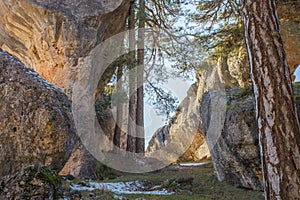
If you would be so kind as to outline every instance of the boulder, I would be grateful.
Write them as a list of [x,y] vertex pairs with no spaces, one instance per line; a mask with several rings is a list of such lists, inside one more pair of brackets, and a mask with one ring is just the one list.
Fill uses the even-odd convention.
[[[214,169],[218,180],[223,181],[236,186],[241,187],[258,190],[263,190],[262,178],[263,179],[261,167],[258,130],[258,126],[255,115],[254,97],[253,96],[251,87],[247,87],[242,89],[233,89],[226,91],[227,96],[224,107],[217,107],[215,102],[220,102],[220,97],[221,95],[219,91],[212,91],[203,95],[201,106],[201,113],[203,124],[203,129],[206,135],[207,142],[210,150]],[[299,116],[300,100],[296,98],[296,102]],[[223,118],[219,124],[217,118],[219,117]],[[299,87],[297,85],[296,96],[299,91]]]
[[53,200],[57,199],[62,198],[63,195],[61,178],[54,172],[43,166],[35,165],[31,165],[23,169],[22,169],[14,174],[3,177],[0,181],[0,199],[12,199],[16,200],[31,199],[46,199]]
[[[49,82],[59,88],[70,97],[72,97],[73,85],[78,79],[78,75],[83,68],[87,66],[81,61],[88,60],[89,55],[100,43],[124,30],[129,9],[130,1],[126,0],[116,0],[112,1],[94,0],[87,1],[79,0],[70,0],[58,1],[46,0],[42,1],[34,0],[24,0],[20,1],[14,0],[0,0],[0,7],[1,11],[0,22],[0,47],[8,52],[17,58],[27,66],[33,69]],[[96,161],[82,145],[78,137],[76,140],[76,147],[72,152],[72,148],[68,150],[73,153],[64,169],[61,173],[67,172],[75,176],[85,176],[89,177],[93,172],[90,168]],[[110,51],[115,51],[115,48],[105,48],[107,55]],[[64,120],[57,118],[57,122],[64,124]],[[36,108],[41,106],[33,104]],[[109,135],[113,134],[105,132]],[[105,78],[110,80],[110,77]]]
[[[79,137],[70,157],[64,167],[59,173],[61,175],[71,175],[76,177],[85,178],[95,178],[95,170],[100,164],[98,160],[93,156],[82,142],[82,141]],[[113,135],[115,131],[116,124],[114,118],[112,110],[107,106],[103,106],[107,103],[101,98],[99,98],[95,106],[95,110],[97,114],[97,119],[101,128],[103,135],[103,142],[101,145],[101,149],[107,151],[111,151],[113,148]]]
[[76,134],[71,111],[71,103],[66,95],[59,89],[53,86],[43,79],[34,71],[27,67],[10,55],[2,50],[0,50],[0,144],[0,176],[11,174],[25,166],[34,163],[44,165],[54,170],[59,170],[63,167],[70,155],[75,144],[76,138]]
[[70,157],[66,163],[63,168],[59,173],[61,175],[71,175],[75,177],[84,178],[95,178],[95,170],[98,165],[99,165],[99,161],[92,156],[86,148],[85,148],[80,139],[79,138],[72,152]]

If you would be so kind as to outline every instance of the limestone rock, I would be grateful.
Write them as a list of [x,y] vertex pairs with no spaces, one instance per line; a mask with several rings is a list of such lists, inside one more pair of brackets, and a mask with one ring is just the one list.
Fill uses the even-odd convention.
[[111,36],[123,31],[128,13],[129,4],[129,0],[121,0],[107,1],[99,0],[81,1],[69,0],[57,1],[47,0],[43,1],[37,0],[24,0],[20,1],[16,0],[0,0],[0,7],[1,12],[0,21],[0,48],[4,49],[19,59],[26,65],[38,72],[42,77],[69,94],[71,94],[71,86],[76,79],[77,67],[79,58],[83,58],[97,45]]
[[167,145],[167,144],[170,139],[169,134],[170,129],[170,125],[166,125],[156,130],[154,134],[149,142],[146,152],[149,153],[151,153],[161,148],[162,148]]
[[[85,146],[84,146],[81,141],[79,137],[72,152],[70,157],[64,167],[59,173],[61,175],[71,175],[76,177],[85,178],[95,178],[95,168],[99,165],[99,161],[95,158],[91,154]],[[113,149],[112,144],[114,130],[116,125],[114,119],[112,111],[106,107],[103,109],[99,110],[100,106],[96,106],[95,110],[99,112],[97,115],[98,121],[107,140],[100,148],[109,151]],[[104,104],[103,99],[99,98],[98,104]]]
[[201,93],[205,90],[203,85],[203,90],[198,90],[198,84],[193,84],[190,88],[187,93],[187,97],[181,102],[178,110],[172,118],[171,122],[167,125],[157,130],[150,141],[147,150],[147,155],[155,157],[159,159],[159,160],[164,159],[170,162],[183,161],[199,161],[210,157],[210,153],[205,142],[204,133],[203,135],[202,130],[200,116],[200,104],[198,99],[202,97]]
[[59,176],[54,172],[43,166],[32,165],[22,169],[13,175],[9,175],[4,177],[0,180],[0,199],[12,199],[16,200],[31,199],[46,199],[53,200],[57,199],[63,195],[61,180]]
[[[235,89],[227,93],[230,95],[228,98],[227,108],[224,108],[225,118],[219,129],[216,130],[220,132],[219,138],[215,138],[215,142],[208,142],[211,151],[211,155],[216,175],[220,181],[225,181],[234,185],[242,187],[256,189],[260,190],[263,189],[261,183],[262,179],[259,155],[258,136],[258,130],[255,118],[254,99],[252,95],[242,95],[240,89]],[[220,108],[216,108],[212,103],[214,96],[218,95],[218,92],[210,92],[203,96],[201,109],[203,122],[203,128],[208,135],[209,129],[214,128],[215,124],[215,118],[211,116],[215,113],[219,111]]]
[[[208,130],[212,129],[220,133],[219,137],[215,138],[215,142],[211,142],[207,141],[211,152],[211,156],[213,163],[214,169],[218,179],[240,187],[248,188],[258,190],[263,190],[262,181],[262,177],[259,150],[258,126],[255,117],[255,112],[254,99],[251,88],[247,88],[245,89],[234,89],[227,91],[227,105],[224,109],[224,121],[217,130],[216,127],[216,118],[211,116],[215,114],[219,114],[220,108],[216,108],[212,103],[214,98],[219,95],[220,92],[216,91],[210,92],[205,94],[202,99],[201,108],[203,123],[203,129],[206,134],[206,139],[213,133]],[[296,100],[297,106],[300,110],[300,99]],[[299,88],[295,91],[298,92]],[[300,114],[298,110],[298,116]]]
[[[57,1],[47,0],[43,1],[37,0],[26,0],[22,1],[12,0],[8,1],[4,0],[0,0],[0,7],[1,11],[0,22],[0,47],[7,51],[19,59],[29,67],[35,70],[44,78],[52,84],[60,88],[68,95],[72,96],[72,85],[77,79],[81,67],[80,60],[84,60],[94,48],[103,41],[124,30],[129,7],[130,1],[126,0],[116,0],[112,1],[94,0],[88,1],[76,0],[69,0]],[[94,165],[95,160],[87,151],[77,139],[76,147],[73,151],[74,155],[72,155],[64,169],[64,172],[68,172],[73,175],[89,176],[93,171],[84,170]],[[104,126],[110,130],[110,127]],[[83,150],[80,153],[79,149]],[[86,171],[86,174],[81,174]]]
[[4,51],[0,50],[0,144],[0,176],[11,174],[20,169],[30,164],[35,163],[47,166],[55,170],[60,170],[69,157],[75,144],[76,136],[71,110],[71,103],[63,92],[59,89],[53,86],[39,76],[36,72],[20,63],[20,62]]
[[300,28],[300,22],[299,11],[300,7],[299,2],[295,1],[289,2],[288,3],[284,1],[279,1],[278,8],[277,8],[280,20],[280,26],[284,43],[285,50],[287,55],[288,63],[290,69],[290,73],[293,74],[300,63],[299,48],[300,50],[300,34],[299,36]]
[[61,175],[71,175],[75,177],[86,178],[95,178],[95,169],[98,165],[99,161],[96,160],[88,151],[83,145],[79,139],[78,140],[72,152],[70,157],[64,167],[59,173]]
[[227,63],[229,72],[232,78],[233,77],[235,79],[240,87],[244,87],[250,85],[250,68],[248,58],[247,51],[245,47],[242,47],[238,49],[238,50],[230,52],[227,59]]
[[210,152],[206,142],[205,141],[205,137],[202,129],[202,125],[200,109],[202,96],[205,92],[212,90],[224,90],[224,85],[221,81],[218,70],[212,62],[204,62],[196,74],[197,82],[190,87],[187,93],[187,97],[181,102],[177,112],[173,117],[169,125],[158,129],[150,141],[147,150],[148,155],[156,157],[161,160],[162,158],[170,162],[183,161],[199,161],[210,158]]
[[[295,1],[286,3],[285,1],[278,1],[278,11],[280,22],[280,26],[285,49],[286,53],[291,76],[294,80],[294,73],[297,68],[300,64],[300,50],[300,25],[299,8],[300,10],[299,2]],[[232,51],[223,57],[220,57],[217,64],[218,72],[220,76],[222,81],[226,86],[228,88],[244,87],[251,84],[250,77],[250,67],[246,47],[242,45],[242,47],[230,50]]]
[[193,153],[202,145],[206,145],[205,144],[204,136],[193,145],[194,138],[198,135],[203,135],[201,131],[201,127],[199,107],[200,105],[197,101],[197,85],[193,84],[190,88],[185,99],[181,102],[178,110],[172,118],[170,124],[159,129],[156,132],[150,141],[147,150],[148,155],[161,160],[166,160],[171,163],[178,161],[179,157],[183,161],[201,160],[209,155],[209,151],[198,157],[192,157],[198,155]]
[[[218,60],[217,65],[218,73],[220,77],[221,82],[225,85],[227,89],[230,88],[234,88],[238,87],[238,83],[237,79],[230,74],[228,62],[227,61],[228,57],[227,56],[225,57],[220,57]],[[234,57],[233,59],[235,59]]]

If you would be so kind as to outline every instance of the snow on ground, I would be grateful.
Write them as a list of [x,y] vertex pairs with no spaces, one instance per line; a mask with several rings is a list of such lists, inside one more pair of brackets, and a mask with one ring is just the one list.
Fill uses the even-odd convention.
[[131,182],[123,182],[109,183],[105,183],[89,182],[89,186],[82,186],[74,184],[70,185],[73,190],[84,191],[91,191],[97,189],[101,189],[111,191],[116,194],[143,194],[162,195],[170,195],[175,193],[173,192],[168,192],[166,189],[149,191],[143,191],[143,186],[141,181],[135,181]]
[[210,161],[208,161],[206,162],[192,163],[181,163],[178,165],[185,167],[189,167],[202,166],[210,163]]

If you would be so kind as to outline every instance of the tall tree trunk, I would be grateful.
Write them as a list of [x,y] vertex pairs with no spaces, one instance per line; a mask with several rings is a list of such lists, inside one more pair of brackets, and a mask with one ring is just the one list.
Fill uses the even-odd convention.
[[129,54],[129,62],[130,68],[129,66],[130,71],[129,76],[129,106],[128,123],[127,144],[126,150],[132,152],[136,152],[136,119],[137,97],[136,92],[137,78],[135,64],[136,58],[135,43],[136,45],[135,36],[135,18],[134,5],[134,1],[131,0],[131,4],[129,14],[128,24],[129,30],[129,46],[130,50],[132,50]]
[[[121,141],[122,126],[123,106],[122,101],[121,103],[119,98],[116,106],[117,108],[116,120],[116,124],[114,136],[113,141],[114,146],[114,150],[117,151],[120,149],[121,145],[120,139]],[[118,67],[117,76],[117,80],[116,93],[119,94],[123,94],[123,86],[122,82],[123,72],[123,67],[121,63]],[[120,98],[122,98],[121,96]]]
[[144,124],[144,89],[143,85],[144,79],[144,59],[145,55],[144,50],[145,43],[144,45],[145,34],[144,30],[145,26],[145,0],[140,0],[139,3],[140,8],[139,9],[139,16],[138,14],[139,20],[138,41],[138,45],[137,62],[138,66],[137,71],[137,86],[138,84],[137,93],[137,116],[136,114],[137,120],[137,129],[136,148],[136,152],[139,153],[144,153],[145,149],[145,145]]
[[243,8],[245,27],[245,35],[248,51],[251,68],[251,73],[256,103],[256,112],[259,128],[262,165],[265,185],[265,195],[266,199],[279,199],[286,200],[299,199],[300,195],[300,131],[293,97],[293,93],[290,74],[279,26],[275,0],[243,0]]

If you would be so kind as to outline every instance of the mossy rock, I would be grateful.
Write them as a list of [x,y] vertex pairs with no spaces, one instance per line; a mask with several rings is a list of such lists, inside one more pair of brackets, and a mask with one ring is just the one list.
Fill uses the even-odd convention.
[[0,193],[0,199],[9,199],[13,196],[13,199],[54,199],[52,200],[59,199],[62,195],[62,181],[60,177],[54,172],[50,170],[45,166],[31,165],[21,170],[15,174],[10,176],[6,176],[2,178],[1,182]]

